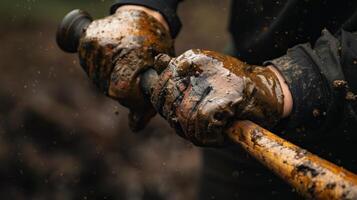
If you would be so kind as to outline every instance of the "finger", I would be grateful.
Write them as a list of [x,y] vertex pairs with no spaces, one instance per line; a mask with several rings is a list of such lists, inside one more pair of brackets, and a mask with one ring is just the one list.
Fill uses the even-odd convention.
[[93,59],[94,64],[91,70],[91,78],[97,87],[102,91],[106,93],[108,92],[110,75],[111,74],[106,71],[111,71],[113,64],[109,61],[112,60],[107,57],[111,56],[107,54],[110,52],[107,52],[106,47],[98,47],[98,48],[93,54]]
[[85,40],[81,42],[79,53],[81,64],[81,65],[88,75],[90,79],[91,77],[94,66],[94,63],[93,63],[95,55],[94,56],[95,52],[92,44],[93,43],[86,39],[83,39]]
[[165,100],[163,97],[164,90],[166,86],[168,81],[174,77],[172,70],[168,69],[167,69],[163,71],[159,77],[158,81],[154,87],[154,89],[151,95],[151,101],[155,109],[160,113],[162,106],[165,101]]
[[189,50],[184,53],[176,58],[168,60],[170,58],[164,55],[159,56],[157,60],[158,68],[157,70],[159,71],[167,65],[173,73],[175,76],[184,77],[195,76],[199,74],[195,72],[197,71],[194,67],[194,60],[198,57],[199,57],[193,50]]
[[195,127],[195,138],[204,146],[220,146],[224,144],[226,139],[223,133],[224,129],[234,116],[233,108],[231,107],[231,103],[223,99],[217,100],[208,95],[198,106],[196,120],[189,120],[195,122],[191,125]]
[[162,98],[162,105],[159,109],[159,111],[162,115],[164,118],[169,119],[176,118],[175,112],[175,108],[182,98],[182,91],[180,91],[180,86],[179,88],[180,81],[176,81],[172,79],[169,79],[166,83],[160,94],[160,98]]
[[160,54],[155,57],[154,66],[154,70],[159,74],[161,74],[169,65],[169,64],[173,58],[172,59],[169,55],[165,54]]
[[[232,84],[232,80],[223,78],[225,74],[218,73],[214,73],[208,76],[204,71],[198,79],[203,81],[198,82],[198,84],[210,86],[211,88],[210,92],[203,95],[201,100],[197,106],[196,112],[191,115],[189,121],[188,132],[194,133],[194,139],[204,146],[219,146],[224,144],[225,138],[223,134],[223,130],[234,117],[236,108],[242,100],[242,93],[236,90],[240,87]],[[236,85],[241,82],[233,81]],[[212,73],[212,69],[209,73]]]
[[101,91],[107,92],[108,89],[109,79],[110,70],[112,69],[112,64],[109,59],[111,51],[109,46],[103,48],[96,42],[91,39],[86,39],[86,41],[83,41],[80,52],[81,64],[87,73],[89,77],[94,83]]
[[144,64],[137,56],[142,54],[138,49],[132,48],[131,49],[127,48],[123,48],[117,51],[121,52],[115,55],[114,62],[115,64],[111,73],[109,91],[109,95],[117,98],[124,99],[131,95],[140,93],[139,90],[139,79],[138,75],[140,70],[142,70]]
[[175,128],[176,128],[180,127],[178,117],[177,119],[176,111],[179,105],[180,105],[183,98],[183,94],[187,88],[188,83],[187,79],[180,79],[176,77],[172,79],[168,79],[163,86],[160,86],[160,91],[158,90],[154,93],[159,95],[153,96],[154,102],[155,100],[154,105],[156,109],[163,117],[169,121],[171,126]]
[[177,109],[176,110],[176,114],[182,128],[186,134],[188,139],[190,139],[190,140],[194,138],[195,127],[190,125],[191,122],[192,124],[192,120],[196,120],[197,108],[199,104],[211,90],[211,86],[206,84],[205,80],[203,79],[199,79],[191,77],[190,79],[190,83],[186,90],[184,91],[182,100]]
[[172,58],[169,56],[165,54],[159,54],[159,55],[155,57],[154,67],[155,69],[160,75],[159,81],[156,86],[152,95],[152,103],[157,104],[156,107],[159,108],[162,106],[162,99],[160,95],[167,84],[168,80],[170,79],[183,80],[187,80],[190,76],[184,72],[191,69],[191,67],[192,63],[184,57],[182,56],[177,57],[179,58]]

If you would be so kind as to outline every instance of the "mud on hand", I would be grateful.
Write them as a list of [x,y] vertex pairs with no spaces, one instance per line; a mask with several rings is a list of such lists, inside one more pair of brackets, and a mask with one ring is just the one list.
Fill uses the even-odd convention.
[[[233,121],[241,119],[249,119],[262,125],[269,126],[273,125],[281,118],[283,110],[283,97],[281,88],[278,80],[274,73],[267,68],[255,66],[251,66],[237,59],[214,52],[202,50],[190,50],[176,58],[168,59],[164,56],[159,56],[158,66],[169,65],[162,72],[155,88],[151,99],[155,108],[164,118],[168,120],[171,126],[175,128],[178,134],[187,139],[200,146],[222,146],[226,144],[226,137],[224,131]],[[159,57],[163,58],[161,62]]]
[[116,99],[123,105],[130,109],[130,127],[134,130],[142,129],[155,113],[149,101],[145,100],[140,90],[139,84],[140,80],[140,73],[153,65],[155,56],[159,53],[164,53],[173,54],[173,41],[169,33],[160,22],[143,11],[135,10],[118,10],[116,13],[103,19],[94,21],[87,29],[80,41],[79,50],[79,55],[82,66],[89,76],[100,90],[112,98]]

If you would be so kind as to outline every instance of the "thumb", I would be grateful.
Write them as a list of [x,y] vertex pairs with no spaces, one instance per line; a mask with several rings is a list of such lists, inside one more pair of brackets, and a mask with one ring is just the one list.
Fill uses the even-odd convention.
[[160,53],[162,54],[158,54],[155,58],[154,67],[155,71],[159,74],[161,74],[162,71],[167,68],[170,62],[173,58],[166,54]]

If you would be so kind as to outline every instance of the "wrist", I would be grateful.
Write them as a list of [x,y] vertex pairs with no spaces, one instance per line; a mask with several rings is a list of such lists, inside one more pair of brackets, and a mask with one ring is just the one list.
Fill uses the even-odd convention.
[[163,16],[158,12],[149,8],[143,6],[133,5],[122,5],[124,6],[120,6],[116,11],[117,12],[125,10],[139,10],[144,12],[149,15],[153,17],[164,26],[165,29],[169,32],[170,30],[168,24]]
[[282,75],[273,65],[268,65],[270,66],[267,66],[276,76],[278,79],[283,93],[284,99],[284,104],[283,113],[282,117],[284,118],[289,116],[291,114],[293,106],[293,100],[292,95],[286,81]]

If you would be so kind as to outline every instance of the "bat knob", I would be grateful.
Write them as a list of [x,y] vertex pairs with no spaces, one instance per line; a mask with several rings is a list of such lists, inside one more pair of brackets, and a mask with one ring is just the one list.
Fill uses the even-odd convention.
[[77,52],[79,44],[80,39],[82,35],[86,29],[92,21],[92,17],[86,12],[82,10],[78,9],[77,9],[70,12],[64,17],[57,30],[56,38],[57,44],[62,50],[69,53],[73,53]]

